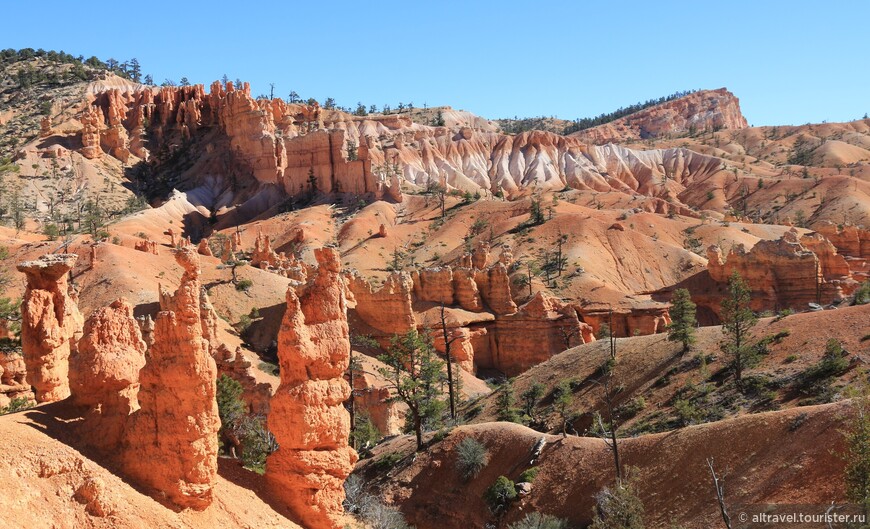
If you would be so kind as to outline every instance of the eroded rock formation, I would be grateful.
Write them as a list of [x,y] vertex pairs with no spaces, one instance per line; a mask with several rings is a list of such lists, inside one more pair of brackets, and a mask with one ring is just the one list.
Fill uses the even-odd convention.
[[314,252],[319,265],[314,279],[299,296],[292,286],[287,293],[287,307],[278,337],[278,350],[281,384],[272,399],[268,422],[280,448],[267,459],[266,478],[272,494],[292,511],[304,526],[314,529],[339,528],[341,524],[344,479],[350,474],[357,459],[356,452],[347,445],[350,428],[349,414],[342,404],[350,396],[350,388],[343,376],[349,365],[350,345],[346,311],[345,286],[340,273],[340,256],[334,249],[319,249]]
[[85,418],[88,427],[82,429],[90,444],[101,449],[116,450],[121,445],[127,424],[128,416],[139,409],[139,372],[145,365],[146,344],[142,338],[139,326],[133,315],[133,307],[127,300],[121,299],[94,311],[85,323],[82,338],[78,341],[77,352],[70,357],[70,385],[73,403],[91,409]]
[[761,240],[748,252],[741,243],[731,249],[726,259],[718,246],[710,246],[707,251],[709,275],[716,283],[725,284],[733,273],[737,271],[752,289],[752,306],[754,310],[805,309],[809,303],[828,303],[841,299],[852,292],[858,285],[851,277],[849,266],[833,245],[819,234],[811,234],[800,237],[793,228],[777,240]]
[[143,239],[145,240],[136,241],[134,244],[134,249],[136,250],[154,254],[159,256],[158,243],[149,239]]
[[572,135],[594,144],[619,143],[665,136],[669,134],[681,134],[694,130],[698,131],[726,129],[742,129],[748,127],[748,123],[742,115],[737,97],[724,88],[716,90],[702,90],[674,100],[662,103],[608,123],[577,132]]
[[0,408],[7,406],[13,399],[22,398],[32,401],[34,396],[30,386],[27,382],[26,377],[27,371],[23,356],[13,353],[6,353],[0,352]]
[[547,293],[538,292],[514,314],[496,319],[495,332],[491,348],[493,366],[509,376],[514,376],[566,349],[595,340],[591,327],[580,321],[574,307]]
[[[658,185],[665,177],[678,188],[724,170],[720,159],[683,149],[636,151],[612,145],[590,146],[587,140],[534,130],[508,136],[476,121],[467,126],[449,128],[420,125],[401,115],[354,116],[335,110],[326,111],[315,105],[289,104],[281,100],[252,99],[249,86],[237,87],[213,83],[207,95],[202,85],[182,87],[144,88],[132,93],[109,91],[97,94],[82,117],[82,154],[92,158],[101,154],[100,143],[121,160],[131,153],[142,158],[147,155],[143,131],[147,122],[154,152],[173,134],[187,139],[205,128],[223,133],[206,147],[232,151],[234,168],[261,183],[277,183],[290,195],[339,192],[402,201],[402,186],[423,187],[432,179],[455,189],[500,191],[507,196],[522,195],[526,187],[557,190],[566,186],[599,191],[621,191],[659,197],[661,209],[691,215],[670,187]],[[723,90],[701,92],[646,110],[650,117],[631,121],[626,130],[636,135],[633,127],[642,125],[644,135],[680,130],[746,126],[735,97]],[[621,127],[617,121],[609,127]]]
[[27,283],[22,304],[22,349],[27,370],[27,381],[33,386],[37,402],[50,402],[64,399],[69,396],[69,358],[82,331],[83,318],[70,291],[67,276],[78,258],[75,254],[50,254],[33,261],[20,263],[16,268],[26,275]]
[[380,333],[376,338],[387,338],[386,343],[391,335],[404,333],[416,326],[416,320],[412,305],[412,295],[414,287],[411,275],[406,272],[393,272],[387,278],[384,284],[378,289],[365,279],[357,274],[344,274],[347,284],[356,302],[356,312],[367,324]]
[[155,319],[148,362],[140,374],[141,389],[139,395],[141,410],[133,417],[124,458],[125,471],[138,481],[162,492],[176,505],[202,510],[210,504],[217,470],[217,461],[219,417],[215,398],[217,369],[209,353],[209,343],[203,336],[200,303],[201,288],[199,262],[195,250],[189,246],[176,251],[176,261],[185,269],[179,287],[173,296],[161,296],[161,310]]

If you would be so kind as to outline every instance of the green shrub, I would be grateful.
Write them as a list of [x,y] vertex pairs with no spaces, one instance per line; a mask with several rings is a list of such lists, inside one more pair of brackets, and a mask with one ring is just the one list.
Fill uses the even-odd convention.
[[241,384],[227,375],[223,373],[217,380],[216,397],[221,425],[219,433],[223,438],[246,413],[246,406],[244,402],[241,398],[243,391]]
[[431,443],[434,444],[438,443],[444,440],[451,432],[451,428],[441,428],[432,436]]
[[635,416],[646,407],[646,402],[643,396],[639,396],[632,399],[618,408],[618,414],[623,419],[629,419]]
[[687,426],[698,422],[701,418],[701,412],[692,402],[686,399],[679,399],[674,402],[673,406],[678,418],[683,426]]
[[853,301],[852,305],[861,305],[865,304],[870,303],[870,281],[864,281],[856,291],[854,295]]
[[264,372],[275,376],[279,376],[279,368],[277,365],[267,362],[263,361],[258,364],[259,369]]
[[849,368],[849,362],[846,358],[846,354],[838,340],[832,337],[827,343],[825,353],[820,361],[803,372],[801,376],[801,381],[803,385],[807,385],[817,381],[842,375]]
[[476,477],[487,464],[489,460],[489,455],[485,446],[478,441],[470,437],[466,437],[457,445],[457,454],[456,467],[462,479],[468,481]]
[[644,507],[636,493],[633,480],[620,479],[613,489],[605,488],[596,495],[596,504],[591,529],[644,529],[643,519]]
[[277,444],[274,437],[266,427],[264,418],[244,415],[237,425],[237,434],[242,445],[242,452],[241,459],[243,466],[262,474],[265,469],[266,457],[277,449]]
[[494,513],[499,513],[509,505],[517,496],[517,494],[514,482],[505,476],[502,475],[497,478],[493,485],[489,487],[485,493],[484,498],[490,509]]
[[533,482],[539,472],[539,467],[531,467],[520,474],[518,481],[519,483],[526,482],[530,483]]
[[54,241],[59,235],[60,231],[57,225],[52,223],[43,225],[43,233],[50,241]]
[[549,515],[544,515],[534,512],[528,514],[521,520],[509,525],[507,529],[566,529],[568,526],[566,520]]
[[236,330],[240,333],[246,332],[253,322],[249,315],[241,315],[238,322],[235,326]]
[[351,435],[355,447],[361,452],[366,452],[369,448],[374,446],[379,442],[382,437],[381,433],[369,416],[364,414],[357,414],[355,417],[355,427]]
[[18,412],[31,408],[33,404],[28,398],[24,397],[17,397],[10,400],[10,402],[7,406],[0,408],[0,415]]
[[514,392],[511,379],[507,379],[502,385],[496,398],[496,409],[498,420],[509,422],[519,422],[519,415],[518,411],[514,406]]
[[403,459],[402,454],[394,452],[382,455],[382,456],[375,460],[373,464],[378,471],[383,471],[391,469]]
[[235,287],[237,291],[247,291],[253,286],[253,282],[249,279],[239,279],[236,284]]

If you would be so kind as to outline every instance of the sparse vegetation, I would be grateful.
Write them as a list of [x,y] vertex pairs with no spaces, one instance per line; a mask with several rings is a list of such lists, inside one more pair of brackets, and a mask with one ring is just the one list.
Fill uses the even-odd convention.
[[16,397],[11,399],[8,405],[4,407],[0,408],[0,415],[14,413],[25,410],[31,408],[34,404],[31,400],[25,397]]
[[501,385],[496,398],[496,408],[497,416],[500,421],[513,422],[519,422],[519,414],[514,405],[514,400],[515,396],[512,382],[509,378]]
[[226,452],[235,457],[239,456],[236,450],[241,450],[240,459],[245,467],[259,473],[264,471],[266,457],[277,449],[277,444],[271,433],[266,428],[264,418],[248,413],[247,406],[242,399],[243,388],[239,382],[224,374],[218,378],[216,395],[221,426],[218,433],[220,441]]
[[499,514],[503,512],[517,496],[515,483],[504,475],[498,477],[496,481],[486,491],[484,498],[493,514]]
[[471,437],[466,437],[457,445],[457,455],[456,466],[460,476],[465,482],[475,478],[486,465],[489,461],[489,456],[488,452],[483,444]]
[[344,482],[345,496],[343,506],[347,512],[357,517],[368,529],[411,529],[398,509],[386,505],[376,496],[365,491],[365,484],[359,475],[353,474]]
[[507,529],[567,529],[568,525],[568,521],[552,516],[534,512],[528,514],[521,520],[509,525]]
[[612,488],[605,488],[596,495],[596,503],[591,529],[644,529],[644,506],[637,494],[634,479],[619,479]]

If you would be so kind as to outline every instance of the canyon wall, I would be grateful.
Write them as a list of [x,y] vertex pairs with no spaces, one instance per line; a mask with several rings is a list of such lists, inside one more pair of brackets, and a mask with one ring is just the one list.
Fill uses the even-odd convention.
[[579,138],[588,143],[600,145],[608,143],[625,143],[644,139],[683,134],[694,131],[698,132],[725,129],[742,129],[749,126],[741,112],[738,98],[724,88],[715,90],[702,90],[674,100],[661,103],[613,121],[574,133],[570,136]]
[[[189,138],[201,131],[219,130],[226,145],[212,138],[204,150],[224,149],[239,169],[238,174],[251,176],[255,184],[277,184],[290,195],[339,192],[401,200],[401,185],[423,187],[432,181],[463,190],[501,191],[507,196],[523,195],[528,187],[557,190],[568,186],[599,191],[629,191],[662,198],[683,212],[675,193],[657,184],[665,177],[679,187],[722,170],[721,160],[684,149],[637,151],[610,145],[600,147],[583,138],[533,130],[510,136],[493,131],[491,127],[436,127],[415,123],[403,115],[354,116],[314,105],[289,104],[279,99],[252,99],[247,83],[242,87],[213,83],[208,94],[202,85],[183,87],[144,87],[133,93],[114,89],[96,94],[82,115],[82,154],[88,157],[100,156],[104,150],[125,162],[130,155],[144,158],[167,147],[170,137]],[[700,92],[646,111],[657,115],[644,121],[645,130],[656,132],[690,126],[739,128],[745,125],[735,98],[725,91]]]

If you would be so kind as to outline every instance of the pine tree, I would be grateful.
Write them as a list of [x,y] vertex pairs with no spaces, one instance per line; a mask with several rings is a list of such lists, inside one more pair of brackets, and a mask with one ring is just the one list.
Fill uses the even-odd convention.
[[867,406],[868,399],[865,387],[862,395],[852,399],[856,414],[849,430],[844,432],[846,443],[846,452],[842,455],[846,463],[844,475],[847,497],[849,501],[860,506],[866,517],[870,512],[870,411]]
[[751,341],[751,329],[757,323],[757,319],[750,307],[751,296],[749,288],[738,272],[734,271],[728,282],[728,295],[722,302],[722,331],[725,337],[719,347],[729,360],[734,373],[737,386],[741,388],[743,371],[754,364],[758,357],[757,349]]
[[685,353],[696,340],[695,336],[696,316],[696,305],[691,299],[690,292],[686,289],[675,289],[672,299],[670,311],[671,323],[668,328],[668,340],[681,342],[683,346],[682,353]]
[[502,384],[496,399],[496,410],[499,421],[514,422],[518,422],[519,418],[517,410],[514,406],[515,397],[512,382],[509,378]]
[[534,225],[539,225],[545,223],[545,218],[543,213],[541,201],[540,197],[532,197],[530,207],[530,215],[529,224]]
[[141,79],[141,67],[139,62],[136,58],[132,58],[129,63],[129,73],[131,80],[138,83]]
[[445,407],[439,396],[438,384],[441,380],[444,363],[437,356],[428,333],[419,333],[415,328],[402,335],[395,335],[386,354],[379,356],[379,360],[388,366],[378,368],[378,372],[390,383],[397,399],[403,401],[408,407],[408,419],[416,436],[418,451],[423,449],[422,433],[425,426],[437,424]]

